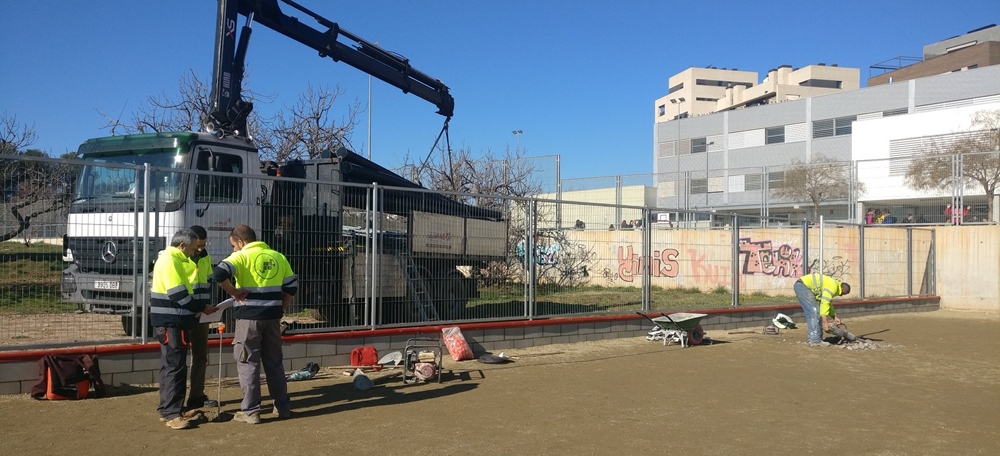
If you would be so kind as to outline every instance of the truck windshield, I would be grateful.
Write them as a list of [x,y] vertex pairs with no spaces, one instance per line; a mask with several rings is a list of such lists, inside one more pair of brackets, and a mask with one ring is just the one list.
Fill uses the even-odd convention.
[[[78,178],[73,205],[90,205],[106,203],[122,203],[126,200],[132,200],[138,195],[141,200],[144,187],[144,170],[133,168],[148,163],[154,168],[151,174],[150,191],[150,203],[169,204],[181,201],[184,179],[182,174],[169,170],[186,168],[188,161],[188,153],[179,153],[177,149],[144,150],[141,154],[132,151],[124,151],[109,153],[103,153],[82,157],[94,163],[83,167]],[[120,167],[124,165],[134,167]]]

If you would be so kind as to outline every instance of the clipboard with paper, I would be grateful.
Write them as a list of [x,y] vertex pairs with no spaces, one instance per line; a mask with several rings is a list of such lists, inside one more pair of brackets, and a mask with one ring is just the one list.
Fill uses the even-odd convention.
[[233,306],[235,301],[232,297],[221,302],[215,306],[215,310],[212,314],[208,315],[204,313],[200,314],[200,318],[199,323],[207,323],[220,322],[224,310]]

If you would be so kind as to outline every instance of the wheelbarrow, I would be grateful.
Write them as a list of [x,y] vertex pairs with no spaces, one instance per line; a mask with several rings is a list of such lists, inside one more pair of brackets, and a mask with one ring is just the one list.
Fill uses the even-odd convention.
[[654,324],[654,328],[647,334],[646,339],[651,341],[662,340],[665,347],[672,342],[678,343],[684,348],[693,345],[699,345],[704,341],[705,335],[699,320],[709,315],[696,313],[679,312],[671,314],[661,313],[660,317],[652,318],[641,312],[635,312]]

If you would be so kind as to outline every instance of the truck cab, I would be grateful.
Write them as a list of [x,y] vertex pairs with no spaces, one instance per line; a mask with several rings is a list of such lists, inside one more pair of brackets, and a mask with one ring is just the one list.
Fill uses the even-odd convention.
[[301,280],[297,306],[319,309],[328,319],[346,325],[458,318],[468,299],[476,296],[476,282],[458,272],[505,257],[507,226],[500,213],[462,203],[423,188],[343,148],[321,154],[321,158],[284,163],[260,162],[256,147],[249,140],[200,132],[177,132],[108,137],[88,140],[78,150],[90,164],[81,167],[64,239],[64,260],[69,264],[62,274],[62,298],[90,312],[121,315],[126,333],[130,333],[143,308],[142,291],[156,259],[178,229],[201,224],[209,234],[207,249],[215,264],[232,252],[227,238],[234,227],[244,224],[254,229],[262,241],[285,254]]
[[[260,211],[250,209],[261,205],[260,188],[250,188],[251,181],[245,178],[251,168],[256,174],[259,161],[255,147],[240,139],[219,139],[207,133],[179,132],[107,137],[88,140],[77,149],[84,160],[93,162],[81,168],[72,202],[63,249],[64,259],[70,266],[63,272],[62,285],[63,301],[79,303],[84,310],[101,313],[128,313],[132,310],[133,294],[141,291],[143,262],[148,266],[155,262],[155,255],[166,247],[175,230],[199,223],[209,230],[209,253],[218,258],[229,254],[228,233],[239,223],[260,227]],[[148,242],[150,247],[144,259],[142,246]]]

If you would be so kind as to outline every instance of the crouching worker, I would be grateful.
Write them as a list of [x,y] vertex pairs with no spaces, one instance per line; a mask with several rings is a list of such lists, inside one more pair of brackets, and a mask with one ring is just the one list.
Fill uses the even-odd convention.
[[830,319],[832,318],[834,324],[840,324],[841,320],[836,315],[832,300],[835,296],[841,296],[849,294],[851,289],[849,284],[818,272],[814,272],[798,278],[793,287],[797,299],[804,312],[807,323],[807,341],[812,346],[826,346],[830,344],[822,340],[820,329],[828,333],[840,335],[839,329],[831,325]]
[[198,322],[196,314],[200,312],[211,314],[215,308],[193,299],[190,278],[195,267],[191,259],[198,250],[196,234],[188,229],[181,229],[173,235],[170,246],[161,252],[154,265],[151,285],[150,318],[156,336],[161,345],[161,367],[159,373],[159,404],[157,409],[161,419],[171,429],[187,429],[192,423],[182,415],[182,407],[186,392],[187,372],[186,359],[189,347],[190,332]]

